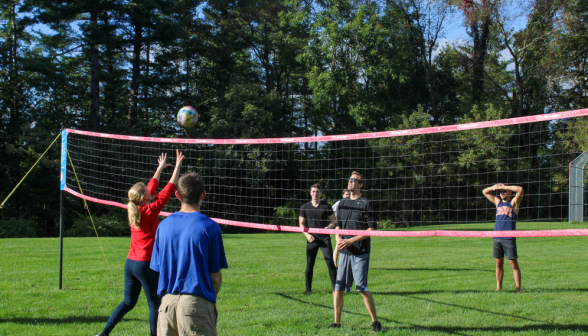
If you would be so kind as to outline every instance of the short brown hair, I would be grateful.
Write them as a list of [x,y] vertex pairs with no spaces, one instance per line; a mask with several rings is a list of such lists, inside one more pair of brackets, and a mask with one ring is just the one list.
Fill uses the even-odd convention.
[[180,177],[178,183],[177,187],[177,191],[181,199],[181,202],[192,205],[199,205],[200,199],[205,187],[203,179],[198,173],[191,172],[185,174]]
[[362,185],[361,189],[363,189],[365,186],[365,179],[364,175],[356,171],[353,171],[351,174],[351,176],[356,175],[360,177],[359,180]]
[[321,191],[322,193],[322,186],[318,183],[313,185],[310,187],[310,189],[315,188]]
[[348,189],[343,189],[342,193],[342,197],[346,192],[349,193],[350,193],[350,190]]

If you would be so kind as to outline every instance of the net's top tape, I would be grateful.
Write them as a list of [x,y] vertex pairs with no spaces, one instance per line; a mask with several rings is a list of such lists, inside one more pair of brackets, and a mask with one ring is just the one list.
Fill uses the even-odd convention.
[[569,111],[537,115],[525,117],[504,119],[498,120],[454,125],[413,129],[341,135],[336,135],[309,137],[273,138],[247,139],[188,139],[147,137],[120,135],[85,131],[70,129],[66,129],[67,133],[71,133],[90,136],[123,140],[150,142],[157,142],[187,144],[261,144],[294,143],[353,140],[385,138],[412,135],[417,135],[461,131],[465,130],[489,128],[492,127],[514,125],[584,116],[588,116],[588,109],[580,109]]
[[[321,229],[303,228],[296,226],[275,225],[265,224],[259,224],[212,218],[211,219],[220,224],[248,228],[281,232],[305,232],[319,234],[358,235],[369,236],[396,237],[423,237],[440,236],[470,238],[487,238],[510,237],[545,237],[568,236],[588,236],[588,229],[539,230],[527,231],[469,231],[439,230],[417,231],[373,231],[347,230]],[[65,186],[65,191],[75,196],[92,202],[114,206],[127,209],[126,205],[121,203],[103,200],[87,196],[77,192]],[[172,213],[161,211],[160,216],[168,216]]]

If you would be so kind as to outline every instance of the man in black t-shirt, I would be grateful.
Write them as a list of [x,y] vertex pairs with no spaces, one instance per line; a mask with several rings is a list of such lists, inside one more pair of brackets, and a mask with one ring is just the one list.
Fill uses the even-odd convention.
[[[322,189],[320,184],[311,185],[310,193],[312,200],[301,207],[299,218],[299,225],[303,228],[307,227],[312,228],[333,228],[335,225],[335,218],[333,210],[329,203],[320,199],[322,193]],[[307,264],[305,274],[306,289],[305,294],[310,294],[312,291],[312,286],[313,270],[319,247],[322,252],[329,271],[329,275],[331,279],[332,286],[334,289],[337,272],[333,260],[333,250],[330,235],[320,234],[311,234],[307,232],[303,232],[307,240],[306,252],[307,258]]]
[[[340,320],[344,302],[344,291],[350,292],[352,283],[355,282],[356,289],[362,296],[366,307],[372,319],[372,332],[382,331],[382,326],[378,320],[374,301],[367,284],[370,252],[371,247],[370,236],[336,235],[337,247],[340,251],[339,265],[335,287],[334,300],[335,321],[329,328],[341,328]],[[362,195],[361,190],[365,184],[363,175],[354,171],[348,181],[348,188],[351,194],[349,198],[339,201],[336,229],[349,230],[377,230],[373,201]]]

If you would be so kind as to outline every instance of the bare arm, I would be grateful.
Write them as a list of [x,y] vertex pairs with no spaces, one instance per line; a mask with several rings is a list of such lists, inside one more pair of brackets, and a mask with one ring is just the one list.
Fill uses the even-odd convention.
[[[306,219],[303,217],[299,217],[299,226],[304,229],[305,227],[306,229]],[[306,237],[307,241],[311,243],[315,240],[314,238],[311,234],[307,232],[303,232],[303,233]]]
[[500,198],[497,197],[492,194],[493,191],[495,191],[500,188],[501,185],[499,184],[495,184],[495,185],[485,188],[483,191],[484,196],[490,201],[496,205],[498,205],[500,202]]
[[335,227],[336,225],[336,221],[334,213],[333,215],[328,216],[329,221],[330,219],[330,224],[326,227],[324,228],[327,229],[331,229]]
[[217,296],[220,291],[222,283],[222,275],[221,271],[214,273],[210,273],[211,281],[213,287],[215,291],[215,292]]
[[513,205],[515,212],[516,210],[517,214],[520,207],[520,204],[522,200],[523,194],[524,191],[522,187],[518,186],[503,186],[502,189],[509,190],[516,193],[511,203]]
[[166,162],[167,158],[167,154],[163,153],[159,155],[158,162],[158,166],[152,178],[159,181],[161,173],[163,170],[165,168],[172,165]]
[[[371,236],[354,236],[354,237],[347,239],[338,240],[337,247],[340,249],[344,249],[352,245],[353,243],[364,240],[369,238]],[[368,228],[367,231],[375,230],[373,228]]]
[[180,169],[183,161],[185,157],[184,156],[177,148],[176,150],[176,164],[171,178],[169,182],[170,183],[177,185],[178,182]]

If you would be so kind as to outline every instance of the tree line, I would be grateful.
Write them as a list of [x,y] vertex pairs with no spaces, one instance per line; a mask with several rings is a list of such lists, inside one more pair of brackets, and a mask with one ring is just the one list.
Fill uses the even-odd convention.
[[[461,123],[478,111],[481,116],[517,117],[587,107],[588,0],[362,0],[180,1],[158,0],[131,1],[121,0],[0,0],[0,198],[5,198],[63,127],[114,133],[166,137],[218,138],[281,137],[380,131],[402,128],[414,113],[425,114],[424,123],[435,126]],[[16,218],[38,236],[56,236],[59,217],[59,146],[54,146],[0,212],[0,231]],[[184,105],[193,105],[201,115],[198,125],[189,129],[179,129],[174,114]],[[67,197],[67,228],[84,212],[78,200]],[[453,24],[466,26],[468,39],[448,42],[445,36]],[[98,213],[110,211],[97,206]]]

